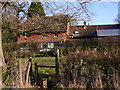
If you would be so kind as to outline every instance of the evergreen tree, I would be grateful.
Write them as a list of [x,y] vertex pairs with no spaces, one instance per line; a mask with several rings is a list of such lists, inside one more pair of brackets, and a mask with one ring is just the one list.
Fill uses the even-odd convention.
[[41,3],[42,2],[32,2],[30,7],[28,11],[28,17],[31,17],[35,15],[44,16],[45,16],[44,8],[43,7]]
[[7,43],[16,42],[17,40],[17,33],[16,35],[17,31],[15,27],[16,26],[13,26],[15,23],[8,21],[4,20],[2,26],[2,41],[3,43]]

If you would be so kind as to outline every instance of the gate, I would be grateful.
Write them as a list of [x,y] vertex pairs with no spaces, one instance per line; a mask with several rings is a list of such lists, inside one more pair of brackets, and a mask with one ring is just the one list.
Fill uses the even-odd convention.
[[[55,58],[55,65],[53,66],[54,65],[49,66],[47,65],[38,65],[38,63],[35,63],[35,77],[34,75],[35,79],[35,85],[40,86],[45,88],[49,85],[45,84],[48,83],[48,81],[47,81],[50,76],[51,78],[51,75],[45,75],[42,77],[40,77],[38,70],[38,68],[54,68],[55,70],[55,75],[54,75],[56,79],[55,82],[57,82],[59,75],[59,49],[57,49],[55,53],[56,53]],[[45,83],[45,82],[46,82],[47,83]]]

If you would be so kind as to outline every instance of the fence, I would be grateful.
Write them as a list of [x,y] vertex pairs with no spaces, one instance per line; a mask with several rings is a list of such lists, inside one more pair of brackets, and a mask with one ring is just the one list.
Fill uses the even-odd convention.
[[[10,77],[12,78],[12,83],[13,87],[24,87],[29,83],[33,85],[39,85],[40,82],[39,81],[40,79],[43,80],[42,83],[44,84],[43,87],[46,83],[44,81],[49,82],[50,84],[50,82],[47,77],[47,80],[44,80],[41,78],[39,78],[39,75],[38,68],[45,68],[43,67],[51,68],[55,68],[56,76],[60,76],[58,78],[58,80],[54,79],[52,79],[52,82],[54,82],[57,84],[53,84],[57,87],[62,88],[101,88],[115,88],[119,89],[120,87],[120,70],[118,69],[120,66],[119,58],[117,57],[118,55],[119,50],[114,51],[114,50],[109,52],[109,53],[105,51],[101,52],[99,49],[98,52],[95,48],[95,50],[89,50],[83,51],[83,50],[72,52],[68,52],[68,54],[66,54],[68,63],[60,65],[59,61],[59,57],[60,55],[59,50],[57,51],[55,57],[56,55],[55,62],[56,62],[55,66],[40,66],[37,64],[35,64],[35,70],[32,70],[32,60],[30,63],[29,61],[25,62],[20,62],[13,66],[13,68],[7,68],[7,71],[4,72],[10,73]],[[60,68],[64,69],[63,73],[62,71],[61,73]],[[46,85],[46,87],[50,87],[50,85]],[[73,53],[71,54],[69,56],[69,53]],[[83,60],[83,61],[80,60],[84,59]],[[104,58],[101,58],[102,57]],[[94,61],[95,60],[97,61]],[[115,66],[116,65],[118,66]],[[13,72],[10,72],[11,71]]]
[[21,61],[23,62],[19,61],[15,64],[17,65],[14,65],[14,67],[9,66],[11,67],[6,67],[5,71],[4,69],[2,73],[5,74],[9,74],[5,76],[7,77],[5,78],[4,76],[3,82],[5,82],[6,78],[8,78],[8,76],[10,80],[11,78],[11,82],[7,82],[3,84],[6,84],[2,86],[4,87],[5,85],[5,87],[14,88],[25,88],[30,82],[29,72],[30,73],[31,62],[27,61]]
[[[40,81],[39,77],[38,68],[54,68],[55,69],[55,73],[56,81],[59,76],[59,49],[57,49],[55,57],[55,66],[50,66],[38,65],[39,64],[35,63],[35,85],[39,85],[39,84],[42,79]],[[43,87],[45,85],[40,86]],[[42,83],[43,83],[43,82],[42,81]]]

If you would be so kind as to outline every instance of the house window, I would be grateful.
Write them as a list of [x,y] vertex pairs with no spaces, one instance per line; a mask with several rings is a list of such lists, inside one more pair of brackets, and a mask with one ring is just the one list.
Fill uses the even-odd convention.
[[58,37],[58,34],[54,34],[54,37]]
[[84,30],[86,30],[86,28],[88,27],[84,26]]
[[48,43],[48,48],[54,48],[54,43]]
[[44,34],[44,35],[41,36],[44,37],[44,38],[48,36],[49,35]]
[[25,36],[24,35],[24,39],[27,39],[29,37]]
[[79,35],[80,34],[79,31],[74,31],[74,35]]

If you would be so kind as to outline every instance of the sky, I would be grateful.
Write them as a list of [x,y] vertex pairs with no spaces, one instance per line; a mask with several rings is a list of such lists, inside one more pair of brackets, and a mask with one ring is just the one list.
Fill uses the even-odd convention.
[[[120,1],[120,0],[103,0],[98,2],[98,0],[95,1],[97,2],[91,2],[89,6],[89,10],[92,11],[93,15],[94,14],[89,22],[86,22],[90,24],[88,25],[95,25],[110,24],[116,24],[115,20],[118,14],[118,1]],[[84,24],[83,23],[83,22],[79,22],[78,25]],[[71,0],[71,2],[74,2],[76,0]],[[62,0],[58,0],[61,1],[62,3]]]
[[[118,11],[120,7],[120,5],[119,6],[118,8],[118,1],[119,3],[120,4],[120,0],[100,0],[102,1],[96,0],[91,0],[89,1],[93,1],[95,2],[91,2],[89,6],[89,10],[93,12],[94,15],[92,16],[90,21],[86,23],[89,23],[89,25],[96,25],[111,24],[116,24],[115,20],[118,14]],[[65,0],[56,0],[57,2],[61,2]],[[83,24],[83,22],[79,22],[79,25]],[[70,0],[69,1],[73,2],[76,0]],[[48,14],[47,16],[49,16]]]
[[115,20],[116,16],[117,18],[118,12],[118,2],[102,2],[98,3],[92,3],[91,7],[88,9],[92,10],[95,15],[93,16],[91,21],[88,23],[91,25],[100,24],[98,25],[105,24],[115,24],[116,23]]

